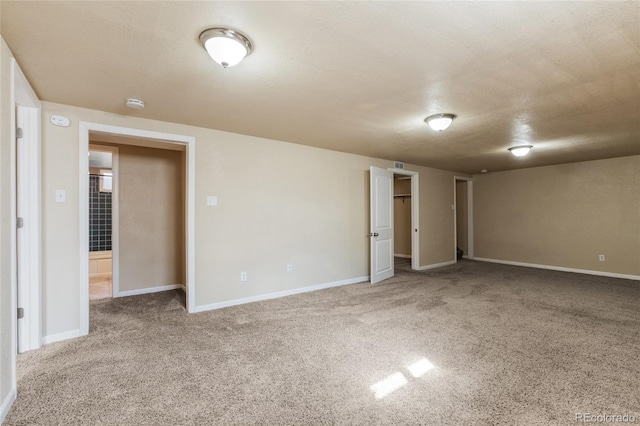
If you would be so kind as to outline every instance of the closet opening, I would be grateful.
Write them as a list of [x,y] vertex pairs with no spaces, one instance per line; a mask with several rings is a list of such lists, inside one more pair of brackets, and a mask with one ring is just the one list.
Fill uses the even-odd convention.
[[459,177],[455,176],[454,181],[454,258],[456,262],[464,258],[473,258],[473,211],[472,207],[473,183],[470,178]]
[[395,268],[409,270],[412,268],[412,258],[414,255],[412,248],[412,210],[413,206],[412,189],[412,176],[398,174],[394,174],[393,178],[394,198],[394,250]]

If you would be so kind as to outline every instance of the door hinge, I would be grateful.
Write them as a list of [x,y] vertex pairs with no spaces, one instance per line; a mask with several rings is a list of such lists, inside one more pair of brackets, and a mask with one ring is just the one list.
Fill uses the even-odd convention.
[[16,137],[17,139],[21,139],[23,136],[23,132],[22,128],[18,127],[16,129]]
[[24,318],[24,308],[17,308],[17,318],[20,319]]
[[21,217],[17,217],[16,224],[18,229],[23,228],[24,226],[24,219]]

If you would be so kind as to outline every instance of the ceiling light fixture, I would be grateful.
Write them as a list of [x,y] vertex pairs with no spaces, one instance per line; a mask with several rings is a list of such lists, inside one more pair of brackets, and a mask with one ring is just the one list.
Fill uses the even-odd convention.
[[456,115],[447,113],[440,114],[436,114],[428,117],[424,120],[433,130],[440,131],[446,130],[450,126],[452,122],[456,117]]
[[533,146],[531,145],[523,145],[521,146],[517,146],[508,148],[508,149],[513,155],[517,157],[521,157],[527,155],[530,150]]
[[221,65],[225,68],[237,65],[243,58],[251,53],[252,49],[252,44],[248,38],[239,32],[225,28],[210,28],[201,33],[199,38],[202,45],[209,54],[213,60]]

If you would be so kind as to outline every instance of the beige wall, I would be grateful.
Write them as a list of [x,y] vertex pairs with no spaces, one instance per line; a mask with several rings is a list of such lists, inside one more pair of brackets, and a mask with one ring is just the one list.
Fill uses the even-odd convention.
[[[626,157],[485,174],[474,176],[474,215],[475,257],[486,258],[623,274],[640,275],[640,156]],[[606,262],[598,261],[598,254],[605,254]]]
[[468,212],[467,205],[468,201],[467,196],[467,181],[456,181],[456,216],[457,220],[456,222],[457,232],[456,236],[457,240],[457,247],[463,250],[465,256],[468,255]]
[[[43,102],[43,155],[45,264],[44,269],[45,336],[79,328],[78,229],[78,121],[85,121],[195,136],[196,140],[195,170],[196,288],[196,304],[201,305],[360,277],[369,276],[369,171],[369,166],[391,167],[393,162],[254,137],[189,126],[143,119]],[[407,165],[408,169],[420,172],[421,210],[420,226],[421,238],[420,265],[424,266],[453,260],[453,173],[445,171]],[[67,128],[51,126],[48,121],[53,113],[69,117],[72,125]],[[67,203],[54,203],[55,188],[67,190]],[[207,195],[218,195],[218,207],[206,207]],[[239,276],[242,271],[248,272],[248,282],[240,282]],[[294,264],[294,272],[286,272],[286,263]]]
[[[411,208],[412,198],[394,198],[394,253],[404,255],[411,256]],[[399,180],[395,177],[394,182],[394,194],[411,194],[411,180],[407,179]]]
[[[123,292],[161,286],[185,283],[184,254],[184,170],[183,153],[179,151],[123,145],[118,147],[119,247],[119,290]],[[101,145],[93,141],[91,145]]]

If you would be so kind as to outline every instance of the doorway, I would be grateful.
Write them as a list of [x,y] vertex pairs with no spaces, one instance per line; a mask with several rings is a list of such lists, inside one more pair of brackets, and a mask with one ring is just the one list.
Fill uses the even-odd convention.
[[90,132],[89,169],[89,299],[94,300],[111,297],[123,297],[185,288],[185,185],[184,146],[145,139],[127,138],[95,132]]
[[[412,270],[420,270],[419,261],[419,173],[395,168],[384,169],[370,166],[370,231],[369,235],[370,241],[370,282],[373,284],[395,276],[395,259],[394,234],[395,230],[394,215],[394,175],[410,177],[411,199],[411,226],[410,230],[411,250],[410,254]],[[405,200],[409,198],[405,194]]]
[[454,256],[457,261],[463,258],[473,258],[473,183],[471,178],[461,177],[454,177]]
[[118,229],[114,221],[118,217],[117,190],[117,158],[118,148],[91,144],[89,150],[89,238],[89,300],[98,300],[113,297],[113,281],[114,277],[113,268],[113,241]]
[[[100,181],[109,186],[108,170],[90,169],[90,148],[110,149],[117,154],[113,157],[111,178],[112,192],[111,288],[112,298],[183,288],[186,294],[186,307],[189,312],[195,311],[195,286],[194,273],[195,227],[195,137],[91,123],[79,122],[80,186],[79,192],[80,210],[79,230],[80,234],[80,335],[88,334],[89,324],[90,272],[90,240],[91,234],[89,206],[90,188],[90,171],[98,171],[95,180],[99,190]],[[169,284],[156,278],[166,272],[166,265],[175,265],[163,254],[157,255],[156,248],[180,259],[179,278]],[[148,159],[176,157],[180,157],[180,172],[173,168],[169,174],[164,167],[148,166]],[[167,182],[171,182],[174,188],[180,188],[180,195],[172,194],[174,198],[158,200],[157,190]],[[158,244],[148,241],[160,235],[169,235],[174,239],[170,248],[164,240]],[[173,217],[174,212],[181,217],[178,225],[165,226],[164,219]],[[150,252],[156,253],[152,261],[143,260]],[[105,256],[103,268],[108,271],[109,262]],[[101,272],[97,264],[94,271]],[[144,184],[147,190],[139,189]],[[163,214],[170,209],[172,214]],[[96,241],[99,249],[103,247]]]

